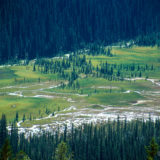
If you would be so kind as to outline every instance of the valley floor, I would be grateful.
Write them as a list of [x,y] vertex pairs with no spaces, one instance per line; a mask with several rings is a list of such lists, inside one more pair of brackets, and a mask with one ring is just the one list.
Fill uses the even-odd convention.
[[78,88],[67,88],[69,87],[62,88],[62,83],[68,84],[68,81],[58,77],[56,74],[43,74],[39,72],[34,72],[33,69],[34,61],[30,61],[29,66],[0,66],[0,113],[6,114],[9,120],[9,124],[15,117],[16,113],[18,113],[18,121],[17,125],[19,129],[19,132],[30,133],[38,133],[42,131],[51,131],[57,129],[58,126],[63,131],[65,124],[69,128],[71,128],[73,123],[75,127],[85,123],[98,123],[109,120],[123,119],[132,120],[137,118],[146,120],[150,117],[154,120],[160,116],[160,61],[160,51],[158,48],[140,47],[135,47],[128,49],[116,47],[112,49],[113,57],[109,57],[102,55],[93,56],[89,55],[87,57],[87,61],[91,60],[94,67],[102,61],[106,61],[111,64],[129,64],[154,65],[154,71],[147,71],[140,77],[130,77],[124,74],[124,78],[123,81],[111,81],[102,77],[94,77],[91,75],[80,74],[78,80],[80,87]]

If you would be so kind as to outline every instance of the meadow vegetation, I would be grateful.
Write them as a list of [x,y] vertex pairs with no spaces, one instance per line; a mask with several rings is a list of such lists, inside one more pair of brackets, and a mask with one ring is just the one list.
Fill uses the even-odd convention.
[[[135,103],[139,100],[146,100],[151,98],[142,93],[154,92],[158,92],[160,87],[147,79],[154,79],[158,84],[160,77],[160,49],[157,47],[140,47],[134,46],[131,48],[109,47],[104,49],[103,53],[96,51],[94,53],[90,51],[78,51],[75,53],[70,53],[70,57],[66,56],[57,58],[31,60],[27,65],[20,62],[12,66],[0,66],[0,114],[4,113],[11,122],[14,118],[17,111],[19,114],[19,120],[21,120],[25,114],[26,119],[32,117],[31,119],[46,117],[50,114],[62,111],[72,105],[76,106],[78,108],[86,107],[94,104],[97,105],[107,105],[127,107]],[[157,97],[157,101],[159,101],[159,97]]]

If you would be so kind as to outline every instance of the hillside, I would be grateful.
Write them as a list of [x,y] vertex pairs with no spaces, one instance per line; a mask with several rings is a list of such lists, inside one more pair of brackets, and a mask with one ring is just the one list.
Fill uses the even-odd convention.
[[0,0],[0,63],[14,62],[18,59],[31,59],[41,57],[51,57],[65,53],[69,51],[74,51],[88,47],[93,44],[98,44],[106,46],[116,42],[119,42],[131,40],[135,41],[138,45],[149,46],[157,44],[160,45],[160,14],[159,12],[160,4],[159,0],[85,0],[22,0],[18,0],[14,1],[10,0]]

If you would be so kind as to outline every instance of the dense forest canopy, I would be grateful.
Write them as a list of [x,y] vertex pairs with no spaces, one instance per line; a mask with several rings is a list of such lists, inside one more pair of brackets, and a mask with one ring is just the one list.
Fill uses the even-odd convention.
[[0,0],[0,59],[1,63],[9,60],[29,58],[30,59],[38,57],[49,57],[54,56],[58,53],[61,53],[67,51],[72,51],[77,49],[86,47],[89,44],[94,43],[104,45],[112,44],[114,42],[131,40],[140,37],[141,45],[146,44],[141,42],[147,38],[144,36],[149,36],[149,44],[156,45],[156,40],[160,37],[158,33],[160,30],[160,11],[159,13],[160,4],[160,0],[33,0]]
[[[67,128],[67,126],[64,127],[64,131],[63,133],[58,129],[52,132],[44,132],[44,134],[36,135],[31,135],[27,137],[23,134],[18,135],[18,129],[14,123],[12,124],[11,131],[7,135],[6,123],[6,119],[4,114],[0,121],[0,148],[3,148],[0,152],[0,159],[4,160],[3,155],[7,153],[5,149],[3,149],[6,144],[5,139],[7,138],[9,139],[8,146],[10,142],[12,148],[11,151],[13,157],[20,151],[24,151],[32,160],[64,160],[64,158],[57,157],[60,155],[62,156],[66,152],[68,147],[69,154],[74,158],[66,158],[65,160],[147,160],[145,159],[151,160],[152,156],[154,160],[158,160],[159,158],[157,154],[158,150],[158,145],[160,145],[160,139],[159,135],[160,131],[160,120],[158,119],[153,122],[150,117],[148,121],[140,120],[130,121],[124,120],[125,121],[120,121],[118,116],[117,120],[112,122],[108,119],[108,123],[94,124],[85,124],[77,128],[73,124],[70,132]],[[151,147],[148,145],[151,140],[154,136],[157,143],[155,143],[153,138],[153,143]],[[63,144],[63,140],[67,145]],[[57,150],[57,145],[58,147],[59,150]],[[145,152],[147,148],[147,153]],[[18,158],[14,160],[19,160]],[[58,145],[61,144],[61,147]]]

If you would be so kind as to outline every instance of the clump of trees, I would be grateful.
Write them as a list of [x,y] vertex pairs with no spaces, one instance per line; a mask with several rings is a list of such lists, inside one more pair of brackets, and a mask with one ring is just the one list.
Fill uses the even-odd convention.
[[[12,124],[10,134],[7,129],[7,125],[6,116],[3,114],[0,120],[0,160],[30,160],[30,159],[27,155],[27,154],[20,150],[19,146],[18,145],[19,140],[18,135],[18,130],[15,123],[16,122],[15,120]],[[17,113],[16,116],[17,118]]]
[[[72,55],[71,53],[67,59],[67,57],[63,57],[56,59],[38,59],[33,66],[33,71],[35,72],[39,72],[43,74],[56,74],[60,79],[69,81],[68,82],[68,84],[62,82],[61,87],[62,88],[68,87],[74,89],[80,89],[80,85],[78,79],[80,74],[82,74],[86,76],[89,76],[99,78],[104,78],[109,80],[110,81],[122,81],[126,78],[131,78],[140,77],[149,78],[149,76],[148,76],[150,72],[153,72],[158,69],[158,68],[153,65],[143,64],[111,64],[106,61],[107,62],[102,62],[95,67],[90,59],[87,59],[85,54],[82,54],[78,52],[74,52]],[[106,49],[105,48],[107,56],[113,56],[110,48]]]
[[147,146],[145,147],[147,154],[147,160],[154,160],[157,155],[159,147],[155,140],[155,138],[152,138],[151,142],[150,142],[149,146]]
[[[6,127],[6,119],[3,114],[0,124],[0,137],[3,137],[3,142],[1,138],[1,149],[0,156],[2,160],[7,160],[1,157],[17,158],[22,156],[29,160],[29,159],[36,160],[52,160],[50,159],[59,160],[69,160],[73,159],[78,160],[86,160],[90,159],[97,160],[112,160],[117,159],[122,160],[126,159],[135,160],[154,160],[158,160],[158,152],[160,143],[159,139],[160,127],[160,121],[159,119],[152,121],[150,117],[147,121],[142,120],[138,120],[130,121],[117,119],[116,121],[112,121],[108,120],[108,122],[96,124],[84,124],[78,127],[74,127],[74,125],[72,125],[71,129],[67,129],[67,126],[64,126],[64,132],[60,131],[58,127],[55,131],[46,132],[36,135],[31,135],[27,137],[23,134],[18,134],[16,126],[12,128],[8,135]],[[25,153],[20,152],[22,149]],[[5,141],[6,137],[8,140]]]
[[55,153],[55,159],[53,156],[53,160],[73,160],[73,154],[69,153],[68,152],[68,148],[66,143],[62,141],[62,142],[59,143]]
[[22,151],[20,151],[14,156],[12,153],[12,149],[10,143],[8,139],[6,139],[4,144],[1,149],[0,154],[0,160],[31,160],[28,156],[27,154]]

